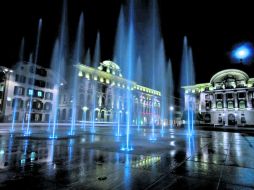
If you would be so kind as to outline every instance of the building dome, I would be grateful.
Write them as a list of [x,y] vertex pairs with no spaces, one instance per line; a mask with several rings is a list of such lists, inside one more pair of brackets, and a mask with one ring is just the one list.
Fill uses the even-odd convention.
[[249,80],[249,76],[244,72],[240,70],[234,69],[226,69],[228,70],[224,70],[217,73],[211,78],[210,83],[214,86],[216,86],[218,83],[219,87],[222,83],[226,87],[232,88],[237,86],[241,87],[245,86],[245,85],[248,81]]
[[234,69],[226,69],[228,70],[224,70],[217,73],[211,78],[210,83],[213,84],[219,82],[223,82],[226,78],[231,77],[236,79],[237,80],[244,80],[246,83],[249,79],[249,76],[244,72],[240,70]]
[[120,65],[118,65],[112,61],[108,60],[106,60],[102,62],[98,68],[98,69],[112,74],[115,75],[122,77],[121,70],[119,66]]

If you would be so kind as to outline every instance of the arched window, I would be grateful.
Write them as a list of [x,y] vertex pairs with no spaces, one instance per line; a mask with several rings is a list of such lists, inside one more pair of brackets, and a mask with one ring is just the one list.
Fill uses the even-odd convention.
[[219,102],[218,100],[217,105],[216,107],[219,109],[222,109],[223,107],[223,103],[220,101]]
[[229,109],[233,109],[234,108],[234,104],[233,101],[228,101],[228,107]]
[[103,109],[101,112],[101,120],[104,120],[105,115],[105,111]]
[[239,101],[239,108],[242,109],[246,108],[246,102],[244,100],[240,100],[242,101]]

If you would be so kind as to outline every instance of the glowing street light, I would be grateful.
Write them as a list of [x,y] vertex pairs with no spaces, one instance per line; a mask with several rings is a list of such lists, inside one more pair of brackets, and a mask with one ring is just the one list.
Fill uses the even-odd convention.
[[251,43],[242,43],[237,45],[233,48],[231,55],[231,58],[235,61],[239,61],[239,59],[241,63],[243,60],[248,61],[249,61],[252,56],[253,48]]
[[238,59],[243,59],[247,58],[250,54],[250,51],[247,47],[243,46],[238,48],[235,50],[235,57],[240,58]]
[[174,109],[174,107],[172,106],[170,106],[170,111],[173,111]]

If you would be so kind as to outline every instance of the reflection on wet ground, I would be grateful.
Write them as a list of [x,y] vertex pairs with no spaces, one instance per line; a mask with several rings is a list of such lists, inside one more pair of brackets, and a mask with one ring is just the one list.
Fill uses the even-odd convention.
[[124,152],[120,150],[125,137],[114,137],[112,127],[98,127],[96,134],[80,133],[75,137],[65,138],[54,140],[47,139],[45,131],[41,128],[33,129],[34,135],[30,137],[22,137],[19,132],[11,135],[2,128],[0,139],[0,188],[5,189],[117,189],[201,189],[205,188],[212,189],[254,189],[254,133],[238,133],[207,131],[196,131],[195,135],[191,137],[186,136],[183,129],[169,130],[161,137],[158,129],[157,134],[157,141],[149,141],[150,129],[143,129],[138,132],[133,130],[131,140],[134,150],[130,152]]

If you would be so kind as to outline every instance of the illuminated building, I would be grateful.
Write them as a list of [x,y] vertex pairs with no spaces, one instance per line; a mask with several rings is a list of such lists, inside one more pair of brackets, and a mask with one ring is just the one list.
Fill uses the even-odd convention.
[[18,122],[26,122],[29,118],[29,113],[31,113],[30,121],[35,122],[47,122],[51,119],[52,115],[52,107],[54,107],[54,99],[56,95],[56,92],[52,83],[53,74],[50,69],[45,68],[31,63],[20,62],[11,69],[4,67],[0,67],[0,73],[1,77],[0,86],[0,111],[1,121],[11,122],[14,116],[14,120]]
[[217,73],[212,77],[209,83],[199,84],[191,86],[187,86],[183,87],[185,91],[185,109],[187,110],[190,105],[194,110],[196,114],[200,116],[201,123],[217,125],[254,125],[254,78],[250,78],[246,73],[240,70],[234,69],[228,69]]
[[[121,123],[126,122],[128,113],[127,104],[131,104],[132,116],[132,124],[140,125],[149,124],[152,122],[159,123],[160,115],[160,100],[161,92],[140,85],[133,81],[129,81],[122,76],[120,67],[115,63],[111,61],[103,61],[98,68],[91,67],[81,64],[75,66],[78,70],[78,85],[79,87],[77,96],[76,117],[76,121],[89,121],[93,120],[93,114],[95,122],[114,122],[119,119]],[[62,89],[60,98],[59,113],[59,121],[61,122],[70,121],[72,114],[72,106],[73,101],[71,95],[70,97],[72,87],[67,85],[67,87]],[[126,93],[129,91],[131,96],[128,101]]]

